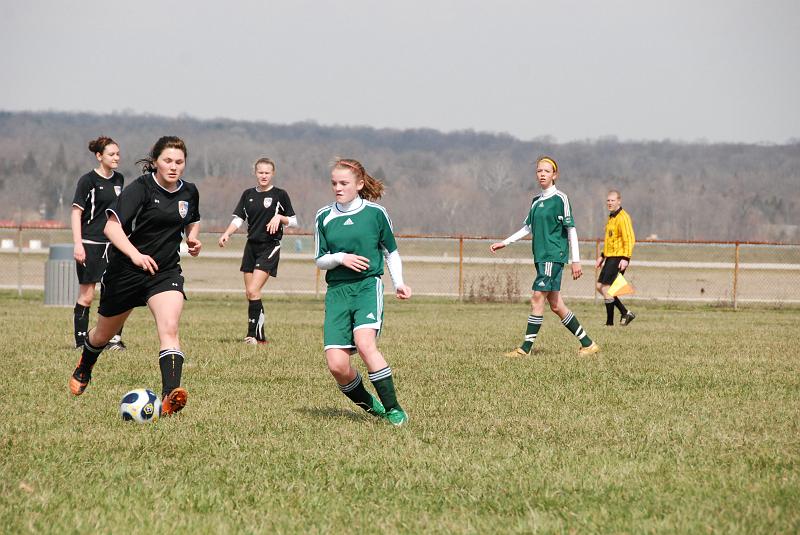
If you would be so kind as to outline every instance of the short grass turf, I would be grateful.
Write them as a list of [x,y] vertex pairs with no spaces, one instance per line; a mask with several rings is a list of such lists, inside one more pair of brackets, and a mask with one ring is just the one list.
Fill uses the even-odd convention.
[[[128,352],[104,352],[85,395],[73,399],[66,385],[79,353],[70,347],[71,309],[42,307],[42,294],[0,294],[2,380],[0,430],[0,523],[4,532],[203,533],[379,533],[622,533],[795,533],[800,531],[800,405],[797,309],[729,309],[635,303],[637,319],[628,327],[605,328],[603,304],[573,303],[571,307],[603,352],[587,359],[577,356],[578,342],[548,311],[533,356],[519,360],[501,357],[521,341],[528,312],[527,304],[469,304],[421,299],[401,303],[387,296],[385,326],[379,344],[393,369],[400,400],[412,420],[398,429],[363,413],[339,392],[327,371],[321,349],[323,303],[311,298],[265,298],[269,346],[245,346],[246,301],[239,295],[189,297],[181,323],[182,346],[187,356],[183,381],[191,396],[183,413],[147,426],[119,420],[118,400],[131,388],[148,387],[160,392],[155,326],[147,309],[136,309],[124,330]],[[362,362],[353,361],[366,377]]]

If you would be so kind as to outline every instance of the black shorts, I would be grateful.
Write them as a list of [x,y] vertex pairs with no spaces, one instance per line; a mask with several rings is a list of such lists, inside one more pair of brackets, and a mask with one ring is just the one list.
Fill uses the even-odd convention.
[[267,272],[271,277],[277,277],[277,270],[280,257],[280,242],[258,243],[254,243],[248,240],[244,250],[240,271],[247,273],[251,273],[256,269]]
[[611,285],[614,281],[619,273],[624,273],[625,269],[619,270],[619,264],[623,257],[606,257],[597,281],[604,285]]
[[83,243],[86,256],[84,265],[76,261],[76,267],[78,279],[80,284],[90,284],[100,282],[103,274],[107,266],[107,244],[93,244]]
[[108,317],[115,316],[136,307],[146,306],[148,299],[156,294],[168,291],[180,291],[186,300],[184,289],[184,280],[179,267],[151,275],[145,271],[134,271],[128,268],[107,269],[101,281],[101,295],[98,313],[103,316]]

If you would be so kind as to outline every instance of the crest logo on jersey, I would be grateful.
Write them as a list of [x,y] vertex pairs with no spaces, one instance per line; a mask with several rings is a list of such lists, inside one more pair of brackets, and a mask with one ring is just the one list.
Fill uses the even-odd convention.
[[121,194],[122,188],[121,186],[114,186],[114,190],[117,196],[118,196]]
[[188,201],[179,201],[178,204],[178,208],[179,214],[182,218],[186,217],[188,213],[189,205]]
[[270,208],[271,204],[272,206],[273,198],[271,197],[265,197],[263,201],[264,207],[265,208]]

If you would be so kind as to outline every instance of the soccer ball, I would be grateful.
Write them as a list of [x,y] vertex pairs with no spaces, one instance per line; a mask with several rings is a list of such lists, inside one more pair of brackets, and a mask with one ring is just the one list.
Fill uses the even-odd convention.
[[162,404],[158,396],[152,391],[148,389],[136,389],[125,394],[121,400],[119,410],[121,418],[125,421],[134,421],[138,423],[145,423],[157,421],[161,414]]

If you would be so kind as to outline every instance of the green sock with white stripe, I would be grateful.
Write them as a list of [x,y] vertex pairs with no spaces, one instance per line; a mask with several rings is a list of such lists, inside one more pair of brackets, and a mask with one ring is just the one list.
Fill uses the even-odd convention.
[[338,384],[340,391],[352,401],[370,414],[377,414],[373,407],[373,398],[364,387],[361,375],[357,370],[356,372],[356,377],[350,382],[344,385]]
[[378,394],[379,397],[387,412],[394,408],[401,409],[396,397],[396,393],[394,387],[391,368],[388,366],[380,370],[369,373],[369,378]]
[[562,321],[562,323],[579,341],[582,347],[589,347],[593,342],[581,325],[573,313],[570,311]]
[[543,316],[529,315],[524,343],[519,347],[528,354],[531,350],[543,321]]

